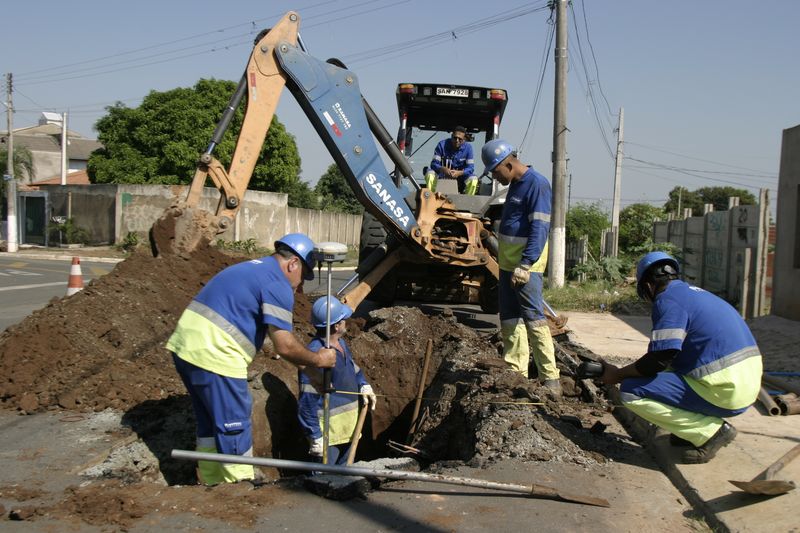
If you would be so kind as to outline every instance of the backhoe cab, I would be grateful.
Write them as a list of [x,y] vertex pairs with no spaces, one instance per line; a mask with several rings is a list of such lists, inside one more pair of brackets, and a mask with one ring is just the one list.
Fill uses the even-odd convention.
[[[458,85],[423,83],[399,83],[396,90],[399,125],[397,144],[411,167],[416,184],[411,184],[400,171],[395,172],[396,185],[412,192],[415,186],[424,187],[423,177],[433,157],[435,147],[441,140],[449,138],[456,125],[464,126],[476,157],[475,175],[479,177],[483,169],[479,156],[482,145],[498,137],[500,125],[508,100],[507,92],[503,89]],[[369,298],[388,304],[397,299],[402,299],[456,303],[479,303],[485,312],[494,313],[497,309],[497,274],[490,269],[479,266],[462,267],[449,263],[403,262],[388,272]],[[456,180],[438,179],[437,194],[446,196],[457,212],[481,221],[482,229],[486,234],[484,241],[491,250],[496,246],[493,235],[500,217],[505,196],[504,187],[484,175],[480,181],[477,195],[458,194]],[[389,235],[379,220],[367,212],[362,223],[360,258],[365,258]],[[441,222],[433,232],[442,237],[456,234],[459,228]],[[491,252],[496,257],[496,248]]]

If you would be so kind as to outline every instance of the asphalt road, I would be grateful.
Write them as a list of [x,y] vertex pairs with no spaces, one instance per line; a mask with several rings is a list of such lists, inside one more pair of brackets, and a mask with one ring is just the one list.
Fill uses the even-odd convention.
[[[43,307],[54,297],[65,296],[71,267],[71,261],[57,260],[0,257],[0,331],[4,331],[8,327],[21,321],[31,313]],[[111,271],[115,264],[84,261],[81,265],[84,284]]]

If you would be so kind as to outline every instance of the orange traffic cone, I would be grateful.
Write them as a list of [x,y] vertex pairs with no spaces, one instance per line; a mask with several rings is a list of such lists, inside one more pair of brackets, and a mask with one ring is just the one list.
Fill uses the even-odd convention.
[[79,257],[73,257],[71,266],[66,296],[70,296],[82,290],[83,288],[83,281]]

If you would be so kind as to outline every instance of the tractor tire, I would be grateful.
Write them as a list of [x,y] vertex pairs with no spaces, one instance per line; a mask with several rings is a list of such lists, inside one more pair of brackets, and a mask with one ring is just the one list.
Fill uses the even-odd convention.
[[492,274],[487,271],[484,281],[481,285],[478,296],[481,309],[485,314],[497,314],[499,311],[499,304],[498,281]]
[[[360,234],[359,263],[363,262],[370,254],[373,250],[382,244],[387,240],[387,232],[383,225],[370,213],[365,212],[362,217],[362,224]],[[367,299],[383,305],[392,305],[395,299],[397,282],[395,269],[391,269],[372,291],[368,294]]]

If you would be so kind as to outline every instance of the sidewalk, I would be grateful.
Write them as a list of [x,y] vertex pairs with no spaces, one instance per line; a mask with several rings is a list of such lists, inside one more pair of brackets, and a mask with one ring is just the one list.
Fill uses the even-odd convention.
[[[800,505],[800,489],[780,496],[770,497],[749,495],[736,489],[728,480],[749,481],[800,442],[800,415],[769,417],[761,406],[757,405],[731,420],[738,430],[736,441],[721,450],[716,458],[704,465],[676,464],[679,452],[669,444],[668,434],[654,431],[654,427],[623,408],[615,411],[633,436],[645,445],[670,479],[696,509],[703,512],[710,526],[725,531],[800,531],[797,509]],[[569,313],[570,334],[573,341],[616,364],[632,362],[647,351],[650,317],[614,316],[610,314]],[[800,323],[772,316],[753,319],[749,324],[763,354],[765,371],[800,372]],[[800,482],[800,458],[782,469],[776,478]]]
[[109,263],[117,263],[122,261],[127,257],[125,253],[110,246],[95,246],[75,248],[66,248],[46,247],[22,245],[16,253],[0,252],[0,257],[26,259],[39,259],[71,261],[72,257],[79,257],[82,262]]

